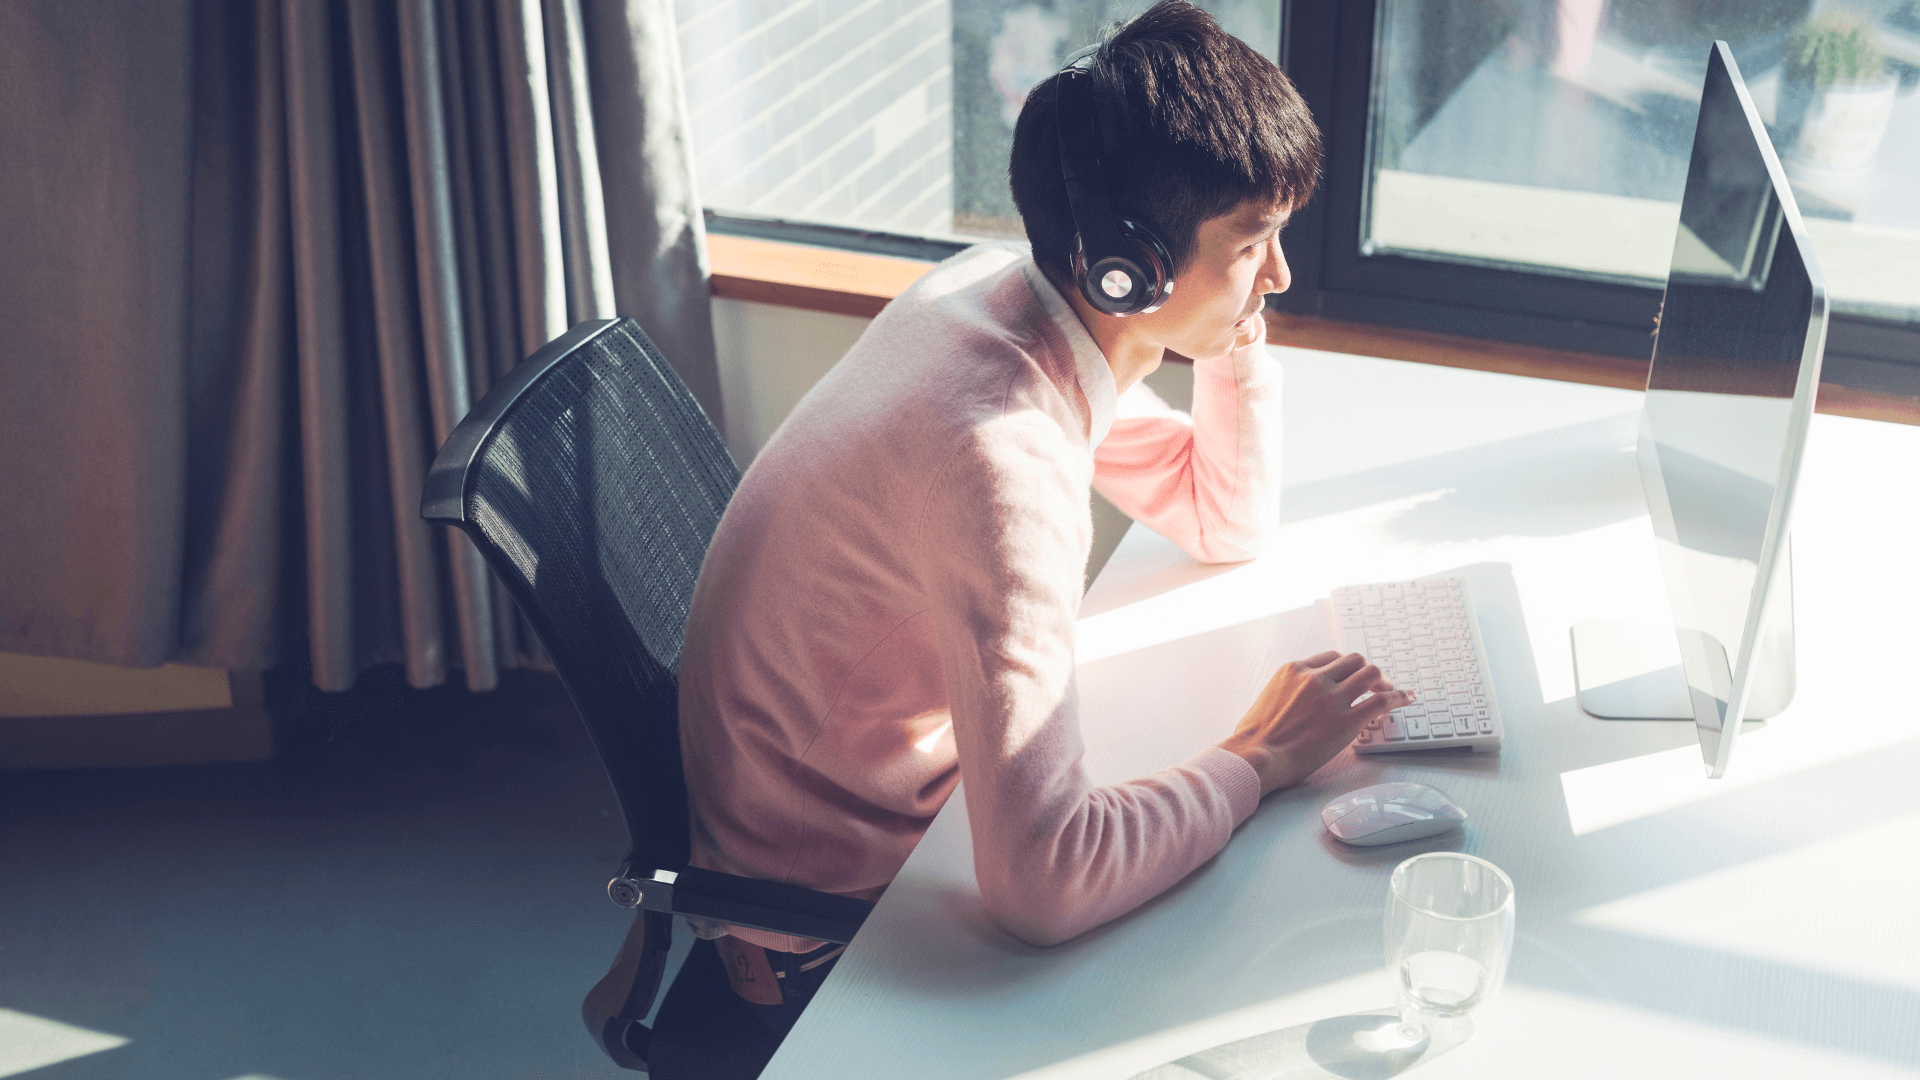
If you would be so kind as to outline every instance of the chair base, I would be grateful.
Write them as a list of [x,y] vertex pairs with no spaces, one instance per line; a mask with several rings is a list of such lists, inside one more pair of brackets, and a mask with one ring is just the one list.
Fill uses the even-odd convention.
[[607,974],[590,990],[582,1004],[582,1019],[597,1045],[621,1068],[648,1071],[647,1053],[651,1034],[644,1022],[659,990],[671,941],[673,917],[654,912],[639,911]]

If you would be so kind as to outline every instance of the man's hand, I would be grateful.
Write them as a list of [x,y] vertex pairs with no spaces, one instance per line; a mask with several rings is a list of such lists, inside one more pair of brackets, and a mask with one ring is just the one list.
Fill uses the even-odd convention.
[[1247,321],[1247,325],[1240,329],[1236,336],[1232,349],[1236,352],[1240,349],[1257,342],[1263,342],[1267,336],[1263,316],[1260,310],[1256,310]]
[[[1244,758],[1259,774],[1263,795],[1298,783],[1347,745],[1369,721],[1416,700],[1410,692],[1398,690],[1382,677],[1379,668],[1358,654],[1343,655],[1330,651],[1282,665],[1274,674],[1232,736],[1218,745]],[[1369,693],[1373,695],[1357,705],[1355,700]]]

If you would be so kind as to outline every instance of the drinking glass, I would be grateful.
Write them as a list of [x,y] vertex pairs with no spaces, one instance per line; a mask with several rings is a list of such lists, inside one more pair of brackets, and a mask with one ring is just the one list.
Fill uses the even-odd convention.
[[1504,979],[1514,931],[1514,888],[1507,875],[1487,860],[1455,852],[1432,852],[1405,860],[1392,871],[1384,924],[1385,955],[1389,968],[1396,973],[1402,1020],[1398,1034],[1409,1041],[1425,1039],[1433,1029],[1453,1023],[1496,994]]

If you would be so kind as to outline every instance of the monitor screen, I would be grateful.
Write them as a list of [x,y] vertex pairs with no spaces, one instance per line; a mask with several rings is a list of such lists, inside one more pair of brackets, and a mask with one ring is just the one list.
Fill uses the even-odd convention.
[[1716,42],[1709,62],[1645,400],[1639,457],[1708,775],[1722,775],[1752,692],[1791,695],[1792,661],[1786,532],[1791,496],[1817,385],[1827,309],[1822,279],[1781,168],[1727,46]]

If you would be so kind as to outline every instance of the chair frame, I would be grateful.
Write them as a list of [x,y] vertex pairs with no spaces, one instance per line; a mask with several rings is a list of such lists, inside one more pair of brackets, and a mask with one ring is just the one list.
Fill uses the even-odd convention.
[[[458,424],[436,456],[424,484],[421,514],[426,521],[458,528],[467,534],[504,583],[556,662],[562,682],[588,728],[627,819],[633,848],[608,886],[609,898],[624,907],[699,917],[753,929],[842,943],[850,941],[874,905],[870,902],[781,883],[716,872],[686,865],[646,866],[634,856],[643,849],[685,850],[685,838],[669,838],[660,846],[643,844],[633,793],[622,790],[599,733],[572,680],[563,650],[553,648],[558,639],[504,553],[468,516],[467,507],[475,467],[503,422],[541,379],[624,319],[582,321],[532,354],[491,389]],[[672,768],[684,793],[684,773],[675,760]]]

